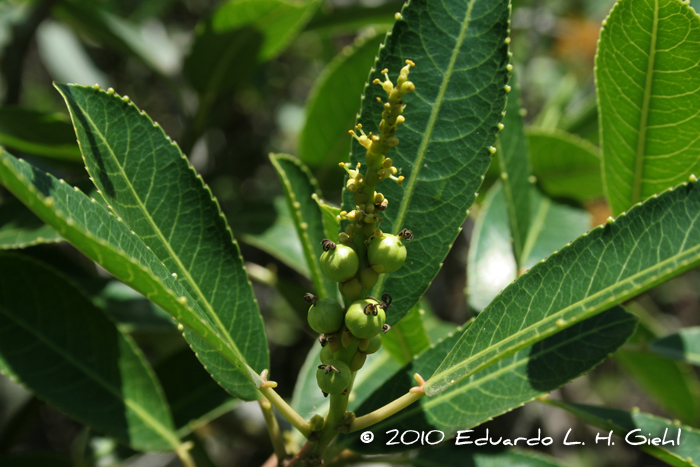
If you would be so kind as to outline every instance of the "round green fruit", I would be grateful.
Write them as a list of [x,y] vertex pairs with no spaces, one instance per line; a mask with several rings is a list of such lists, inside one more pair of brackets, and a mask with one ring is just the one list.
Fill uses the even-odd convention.
[[378,273],[370,267],[362,269],[359,273],[359,282],[361,285],[361,287],[368,290],[373,288],[376,283],[378,279]]
[[352,377],[352,373],[348,365],[339,360],[332,360],[324,365],[320,365],[318,371],[317,369],[316,377],[319,388],[324,392],[333,395],[341,394],[350,384]]
[[376,352],[381,348],[382,344],[382,333],[379,333],[370,339],[366,348],[361,351],[367,354],[372,354]]
[[333,299],[318,299],[316,303],[309,308],[307,319],[310,326],[314,331],[323,334],[328,334],[333,333],[339,330],[343,323],[343,319],[344,315],[342,305]]
[[344,282],[352,278],[356,275],[359,265],[359,260],[355,250],[346,245],[340,244],[333,244],[336,248],[330,248],[322,253],[320,259],[320,266],[324,275],[331,280],[337,282]]
[[386,317],[384,309],[379,306],[377,301],[370,299],[363,299],[355,302],[349,307],[345,316],[345,322],[346,326],[353,335],[361,339],[370,339],[380,333],[385,322]]
[[324,364],[326,364],[332,360],[333,360],[333,353],[331,349],[330,350],[330,346],[326,345],[327,346],[323,347],[320,353],[320,361]]
[[339,284],[339,291],[344,297],[350,301],[354,301],[359,299],[362,295],[362,287],[360,281],[356,278],[352,278],[352,279]]
[[394,235],[386,234],[382,237],[375,237],[371,243],[368,252],[368,259],[370,264],[375,271],[379,273],[392,273],[399,269],[405,262],[407,253],[405,247],[401,238]]

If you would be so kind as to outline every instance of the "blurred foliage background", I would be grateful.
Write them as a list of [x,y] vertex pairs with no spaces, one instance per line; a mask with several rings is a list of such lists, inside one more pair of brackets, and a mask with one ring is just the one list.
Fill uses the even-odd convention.
[[[295,154],[311,167],[328,201],[339,203],[343,174],[336,164],[347,157],[355,111],[359,109],[361,92],[376,51],[402,2],[375,0],[335,0],[288,2],[281,11],[272,0],[33,0],[0,0],[0,145],[77,186],[89,186],[66,109],[51,81],[96,84],[130,97],[178,142],[216,195],[240,244],[264,316],[271,345],[272,370],[282,396],[291,397],[295,379],[315,337],[306,324],[304,294],[312,287],[304,272],[301,249],[276,174],[267,157],[270,152]],[[168,316],[62,242],[0,187],[0,249],[23,247],[20,252],[55,266],[80,284],[138,343],[161,375],[179,383],[181,401],[198,376],[213,411],[194,428],[195,453],[200,466],[261,465],[273,451],[257,405],[236,403],[218,388],[198,365]],[[598,133],[593,67],[600,26],[615,0],[514,0],[511,44],[528,125],[536,131],[564,130],[597,145]],[[0,457],[2,465],[173,466],[180,464],[171,454],[136,454],[78,424],[0,376]],[[613,359],[561,389],[561,398],[628,409],[634,407],[698,426],[700,383],[693,367],[659,360],[657,378],[641,378],[634,341]],[[559,441],[571,426],[588,447],[568,447],[557,441],[545,450],[574,466],[663,465],[629,446],[592,447],[595,432],[561,411],[533,403],[488,423],[487,427],[505,437],[536,435],[537,429]],[[700,273],[693,271],[636,299],[629,308],[644,319],[637,340],[700,324],[698,296]],[[425,299],[429,318],[461,324],[474,314],[467,298],[467,256],[478,205],[471,215]],[[563,198],[564,203],[583,205],[591,215],[591,226],[604,222],[610,211],[596,189],[585,201]],[[663,384],[681,379],[685,390],[670,398]],[[498,170],[491,170],[482,192],[494,182]],[[28,235],[25,244],[17,235],[18,230]]]

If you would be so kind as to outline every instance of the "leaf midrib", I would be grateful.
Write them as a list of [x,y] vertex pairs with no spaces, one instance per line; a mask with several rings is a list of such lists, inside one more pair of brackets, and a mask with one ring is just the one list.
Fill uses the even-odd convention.
[[641,114],[639,126],[639,137],[637,145],[635,164],[635,172],[632,195],[629,205],[633,205],[641,201],[642,182],[644,170],[644,161],[646,153],[646,149],[647,129],[651,96],[651,90],[653,82],[657,37],[658,31],[658,0],[654,0],[654,11],[649,55]]
[[[680,259],[698,252],[696,262],[700,259],[700,245],[698,245],[655,264],[653,267],[641,270],[637,273],[617,282],[611,287],[604,288],[599,291],[565,307],[541,320],[534,323],[499,341],[494,345],[490,345],[484,349],[470,356],[465,360],[439,373],[432,375],[424,388],[428,389],[441,380],[446,379],[446,376],[491,352],[496,348],[506,346],[506,350],[498,356],[505,354],[503,358],[535,342],[530,339],[513,346],[506,345],[513,341],[517,341],[518,337],[540,327],[545,327],[561,316],[574,309],[579,308],[585,309],[586,304],[623,286],[634,282],[636,278],[650,274],[655,270],[663,269],[666,264],[682,262],[684,267],[692,267],[691,259],[686,260],[684,264]],[[569,327],[594,314],[599,309],[604,309],[618,302],[621,298],[613,293],[611,298],[603,301],[596,307],[581,313],[576,320],[572,320],[566,323],[565,327]],[[460,377],[460,381],[476,373],[497,359],[489,359],[477,366],[473,369]],[[552,334],[553,333],[538,334],[539,341]],[[456,381],[445,386],[440,392],[444,391],[459,381]],[[637,287],[626,293],[629,295],[640,289]],[[654,281],[658,281],[661,274],[655,276]],[[565,329],[556,326],[552,329]],[[622,294],[623,299],[626,294]]]
[[[470,23],[472,10],[476,0],[470,0],[467,9],[461,28],[451,55],[448,67],[443,77],[431,114],[413,165],[413,170],[407,181],[403,198],[396,218],[393,222],[392,231],[394,235],[397,235],[401,229],[419,174],[423,165],[422,162],[427,152],[427,147],[430,141],[445,94],[447,86],[452,76],[453,70],[463,42]],[[381,291],[383,284],[386,280],[387,274],[381,274],[374,290]]]
[[[201,290],[190,274],[189,270],[185,268],[179,257],[171,247],[149,213],[126,174],[122,165],[119,161],[105,137],[96,125],[88,113],[84,113],[86,118],[104,144],[117,166],[123,178],[138,204],[139,209],[144,213],[144,217],[151,226],[158,237],[169,253],[171,257],[178,265],[182,273],[191,285],[202,302],[205,306],[207,313],[221,331],[226,329],[214,310],[211,304],[204,296]],[[223,338],[242,363],[246,363],[244,357],[233,341],[227,331],[223,336],[219,333],[215,333],[220,339]],[[86,160],[86,169],[89,171],[88,165]]]
[[62,347],[58,347],[51,341],[47,339],[33,327],[16,318],[13,314],[8,312],[4,307],[0,307],[0,311],[7,317],[15,323],[63,358],[79,370],[90,377],[116,398],[122,401],[147,425],[169,442],[173,448],[179,447],[179,439],[169,430],[149,414],[147,410],[129,398],[123,397],[118,389],[78,361],[69,353],[64,352]]

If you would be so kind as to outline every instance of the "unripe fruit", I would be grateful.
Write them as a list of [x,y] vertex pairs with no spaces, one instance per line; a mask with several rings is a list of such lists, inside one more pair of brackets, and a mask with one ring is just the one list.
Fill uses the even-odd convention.
[[397,236],[388,234],[384,234],[382,238],[373,238],[368,251],[368,256],[369,262],[374,270],[379,273],[391,273],[399,269],[404,263],[406,259],[406,249],[401,238]]
[[382,344],[382,333],[380,333],[370,339],[365,349],[361,349],[361,351],[367,354],[372,354],[376,352],[381,348]]
[[323,347],[320,353],[320,361],[326,365],[329,361],[333,360],[333,353],[330,347],[331,346],[326,345],[328,346]]
[[336,244],[330,242],[333,246],[324,251],[320,258],[320,267],[325,276],[331,280],[337,282],[344,282],[349,279],[353,278],[356,274],[359,266],[359,260],[357,254],[351,247],[341,244]]
[[329,334],[338,331],[342,325],[344,315],[342,306],[336,301],[332,299],[318,299],[316,303],[309,308],[307,319],[310,326],[315,332],[322,334]]
[[381,332],[386,318],[384,309],[379,306],[377,301],[370,299],[364,299],[354,302],[348,309],[345,318],[345,324],[352,334],[361,339],[370,339]]
[[360,370],[363,366],[366,360],[366,356],[367,354],[361,352],[357,352],[359,353],[356,353],[350,365],[350,369],[355,372]]
[[348,387],[352,378],[352,373],[348,365],[339,360],[331,360],[328,364],[319,366],[316,375],[317,382],[320,389],[325,393],[333,395],[338,395],[345,391]]
[[342,295],[350,301],[354,301],[359,299],[362,295],[362,287],[360,282],[356,277],[350,280],[339,284],[339,290]]
[[359,273],[359,283],[363,289],[369,289],[373,288],[376,283],[378,279],[378,273],[371,268],[363,268]]

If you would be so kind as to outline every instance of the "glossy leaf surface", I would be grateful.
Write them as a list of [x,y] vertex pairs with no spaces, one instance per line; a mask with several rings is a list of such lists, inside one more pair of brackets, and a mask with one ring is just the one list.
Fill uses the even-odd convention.
[[[381,276],[373,291],[375,296],[388,292],[396,299],[387,323],[392,325],[399,321],[425,292],[458,234],[492,157],[489,147],[493,147],[505,104],[508,60],[506,39],[508,35],[509,1],[473,0],[448,4],[438,0],[413,0],[401,10],[402,17],[394,26],[367,81],[381,77],[379,71],[386,67],[394,80],[407,58],[416,62],[409,79],[416,84],[416,90],[404,97],[406,122],[396,132],[401,143],[388,154],[406,179],[401,187],[387,180],[377,187],[389,200],[389,207],[383,214],[382,230],[395,234],[405,227],[413,231],[414,240],[407,244],[408,261],[400,271]],[[376,132],[383,106],[376,101],[376,97],[386,97],[380,85],[366,85],[359,121],[366,132]],[[364,162],[365,149],[355,141],[352,147],[352,163]],[[345,208],[350,211],[351,199],[346,191]]]
[[138,450],[173,450],[181,443],[175,433],[171,415],[162,392],[150,366],[132,341],[126,336],[73,284],[56,272],[32,260],[17,255],[1,254],[0,259],[0,370],[16,381],[20,381],[43,399],[84,423]]
[[617,215],[646,198],[686,179],[691,173],[700,174],[700,95],[697,91],[700,87],[700,16],[686,3],[676,0],[623,0],[616,3],[601,32],[596,62],[596,73],[601,129],[601,144],[603,151],[603,174],[606,194],[613,213]]
[[700,216],[700,186],[696,183],[684,183],[630,210],[626,215],[593,230],[538,264],[503,291],[477,318],[426,385],[427,394],[433,396],[472,374],[526,346],[545,338],[563,328],[607,309],[700,264],[700,231],[697,227],[697,221]]

